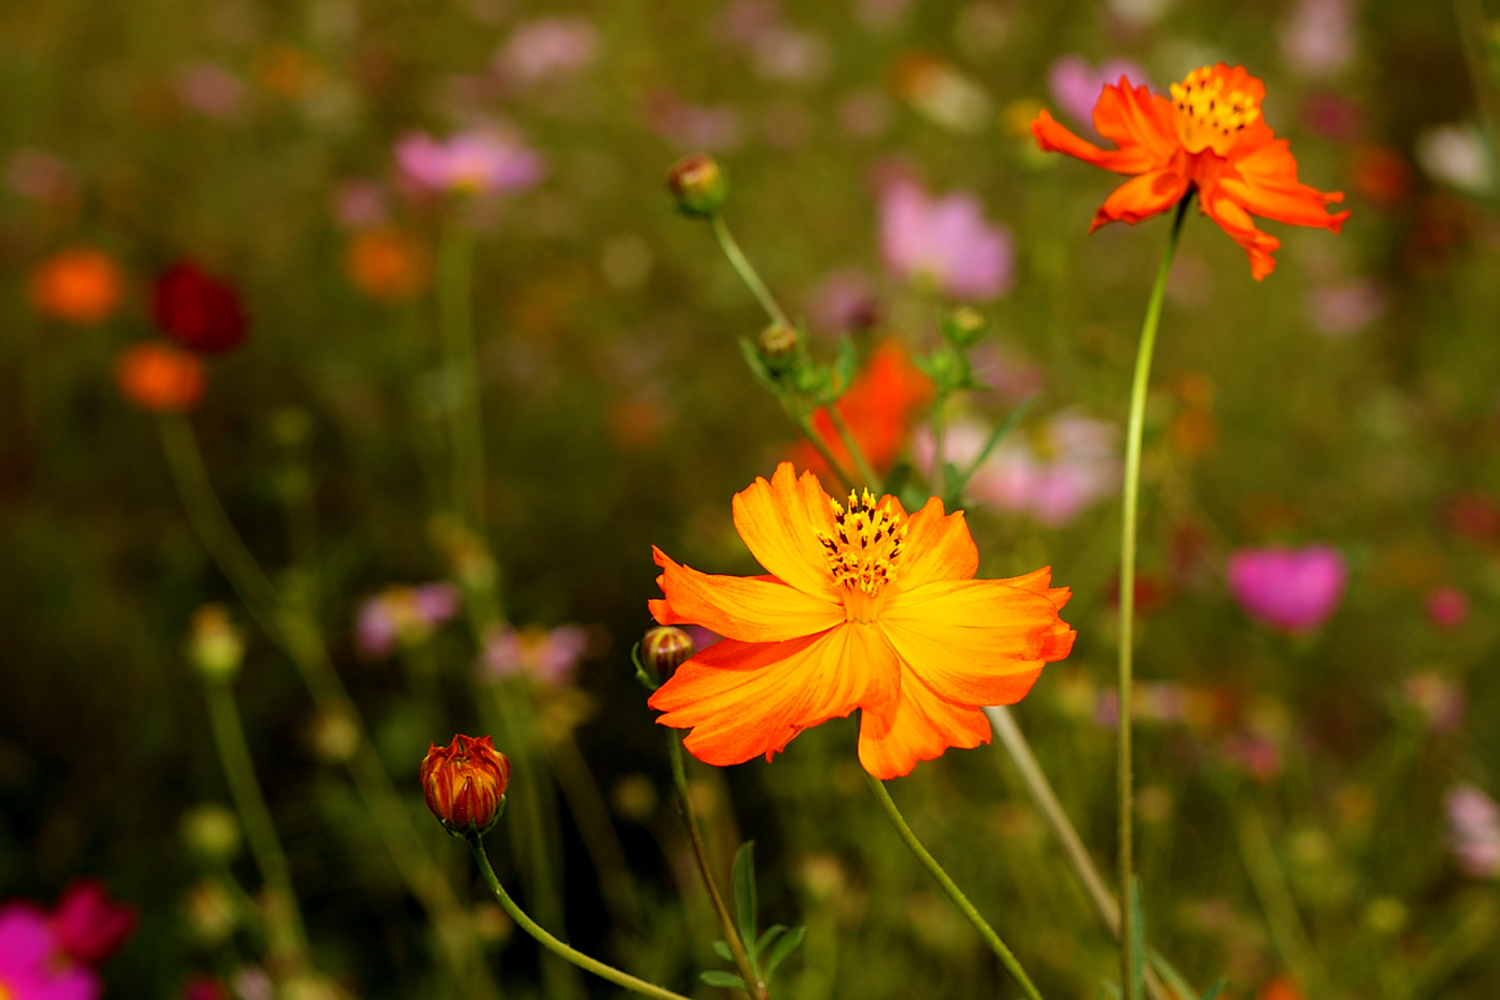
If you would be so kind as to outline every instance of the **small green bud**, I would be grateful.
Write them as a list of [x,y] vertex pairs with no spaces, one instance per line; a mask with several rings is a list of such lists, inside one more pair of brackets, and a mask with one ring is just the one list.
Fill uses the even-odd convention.
[[189,657],[193,665],[206,679],[214,681],[227,681],[237,673],[244,656],[244,637],[221,604],[206,604],[194,613],[188,645]]
[[970,347],[979,341],[985,329],[985,319],[972,307],[965,306],[957,309],[946,317],[943,324],[945,333],[954,343],[961,347]]
[[704,154],[692,154],[681,159],[674,164],[668,174],[668,186],[674,197],[680,210],[686,214],[703,217],[711,217],[716,214],[726,199],[728,191],[727,178],[716,160]]
[[768,365],[774,371],[784,370],[789,362],[795,358],[801,343],[800,333],[794,328],[780,323],[773,323],[765,328],[761,333],[758,341],[762,354]]

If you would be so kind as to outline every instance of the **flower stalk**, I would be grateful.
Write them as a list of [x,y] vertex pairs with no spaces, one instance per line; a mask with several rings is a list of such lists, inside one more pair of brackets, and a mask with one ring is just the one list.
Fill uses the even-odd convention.
[[470,530],[483,537],[485,530],[485,462],[476,346],[473,325],[471,292],[474,246],[474,234],[461,222],[453,219],[445,227],[438,255],[438,305],[446,373],[451,394],[446,408],[450,449],[453,508]]
[[723,252],[739,276],[766,312],[773,322],[788,327],[792,326],[788,318],[737,243],[720,213],[716,212],[710,218],[711,227]]

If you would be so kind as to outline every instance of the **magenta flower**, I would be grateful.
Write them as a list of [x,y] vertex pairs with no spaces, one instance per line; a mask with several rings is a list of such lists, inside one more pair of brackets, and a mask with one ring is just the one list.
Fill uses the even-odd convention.
[[1097,69],[1080,56],[1068,55],[1060,58],[1051,65],[1048,76],[1049,88],[1055,103],[1077,123],[1093,132],[1093,113],[1105,85],[1116,85],[1123,75],[1135,86],[1150,86],[1150,81],[1144,69],[1128,59],[1114,58],[1105,61]]
[[918,184],[899,179],[885,186],[880,200],[880,234],[883,257],[889,271],[902,280],[932,283],[944,294],[962,300],[989,300],[1006,293],[1013,280],[1013,249],[1008,229],[989,225],[978,197],[962,191],[931,200]]
[[598,32],[587,18],[580,15],[561,17],[542,17],[517,26],[496,58],[496,68],[507,77],[527,83],[571,74],[587,67],[596,59],[599,43]]
[[1427,616],[1432,623],[1445,630],[1453,630],[1463,624],[1470,614],[1471,606],[1469,599],[1462,590],[1452,586],[1443,586],[1432,591],[1427,598],[1426,605]]
[[131,906],[111,900],[105,887],[98,880],[84,878],[72,882],[63,893],[53,914],[53,927],[59,950],[73,960],[86,965],[99,965],[115,952],[134,931],[137,923],[136,913]]
[[443,582],[435,582],[414,587],[401,585],[389,587],[362,603],[355,626],[356,647],[364,655],[375,658],[388,656],[398,643],[415,644],[426,640],[436,628],[455,617],[461,607],[461,593],[454,585]]
[[503,194],[528,188],[540,180],[544,172],[541,157],[512,135],[493,129],[474,129],[456,134],[443,143],[421,132],[409,132],[396,143],[395,154],[397,165],[403,178],[418,189],[436,193]]
[[1347,568],[1341,553],[1328,545],[1312,545],[1297,549],[1273,547],[1261,549],[1242,549],[1229,556],[1228,571],[1230,587],[1236,599],[1248,615],[1266,624],[1290,632],[1311,630],[1323,624],[1339,605],[1347,580]]
[[1474,785],[1464,784],[1451,788],[1446,800],[1446,809],[1450,827],[1452,848],[1460,867],[1469,875],[1480,878],[1489,878],[1500,875],[1500,808],[1492,798]]
[[89,968],[73,964],[59,949],[57,938],[48,917],[28,903],[10,903],[0,910],[0,995],[7,1000],[96,1000],[102,995],[102,986],[96,974]]
[[587,631],[579,625],[565,625],[549,630],[533,626],[518,631],[509,626],[493,630],[486,638],[480,665],[481,674],[492,681],[525,673],[547,685],[561,685],[570,681],[588,645],[589,639]]

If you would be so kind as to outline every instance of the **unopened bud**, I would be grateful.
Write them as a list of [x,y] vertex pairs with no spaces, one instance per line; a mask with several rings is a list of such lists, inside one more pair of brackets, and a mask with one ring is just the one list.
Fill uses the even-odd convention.
[[243,635],[233,624],[222,605],[208,604],[198,608],[193,617],[189,641],[189,655],[193,664],[206,679],[225,682],[236,674],[243,660],[244,648]]
[[968,347],[976,343],[980,338],[985,328],[985,320],[973,307],[964,306],[957,309],[947,316],[944,324],[946,332],[953,341],[961,346]]
[[509,760],[494,748],[491,737],[474,738],[457,734],[447,748],[432,744],[419,770],[425,798],[429,808],[448,831],[456,836],[482,835],[495,824],[503,811],[510,774]]
[[726,199],[728,188],[725,174],[716,160],[704,154],[693,154],[678,160],[668,172],[668,186],[674,197],[680,210],[686,214],[704,217],[710,217],[716,214]]
[[696,650],[693,640],[689,634],[683,630],[672,626],[657,626],[647,631],[640,642],[638,664],[650,673],[653,687],[668,679],[675,669],[692,656]]
[[216,804],[204,804],[192,808],[183,815],[181,828],[183,839],[189,848],[207,862],[221,864],[230,861],[237,853],[240,845],[241,831],[236,815],[232,810]]
[[759,337],[759,345],[765,359],[774,368],[794,357],[800,345],[800,334],[794,327],[781,323],[773,323],[762,331]]

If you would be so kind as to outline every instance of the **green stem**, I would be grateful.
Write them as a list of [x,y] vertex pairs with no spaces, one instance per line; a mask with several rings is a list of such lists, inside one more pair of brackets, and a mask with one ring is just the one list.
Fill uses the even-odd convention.
[[875,474],[857,440],[852,433],[835,402],[826,408],[841,440],[852,459],[857,473],[864,482],[867,488],[879,489],[882,484]]
[[768,986],[756,973],[732,917],[712,876],[704,844],[689,792],[680,735],[674,730],[669,737],[669,750],[681,817],[689,835],[696,865],[741,978],[749,987],[750,995],[758,1000],[769,1000]]
[[937,861],[924,847],[906,822],[881,780],[864,771],[867,783],[905,844],[924,866],[963,914],[979,932],[1030,1000],[1042,1000],[1040,994],[1011,951]]
[[792,327],[788,318],[737,243],[720,214],[715,214],[711,219],[712,229],[723,252],[741,279],[757,300],[773,322],[783,326]]
[[945,422],[944,415],[946,399],[941,397],[935,404],[932,411],[931,424],[933,439],[933,448],[931,482],[932,495],[947,498],[947,483],[945,453]]
[[485,462],[478,367],[472,312],[473,233],[461,222],[453,220],[445,228],[439,250],[438,303],[446,371],[451,391],[447,412],[452,468],[452,503],[467,527],[483,538],[485,531]]
[[787,407],[787,412],[795,427],[819,454],[845,489],[852,489],[855,482],[837,459],[824,439],[806,416]]
[[626,989],[662,1000],[690,1000],[687,997],[628,974],[580,952],[559,940],[534,921],[519,908],[503,888],[494,872],[478,834],[473,834],[467,838],[486,884],[512,920],[547,949],[568,962]]
[[[1144,414],[1151,363],[1168,275],[1192,193],[1191,189],[1178,204],[1167,246],[1148,303],[1138,351],[1131,392],[1124,477],[1119,596],[1119,736],[1117,766],[1119,899],[1130,900],[1134,878],[1132,738],[1133,623],[1139,486]],[[1122,989],[1127,1000],[1139,1000],[1139,976],[1136,971],[1132,943],[1135,931],[1133,907],[1124,906],[1121,916],[1120,950]]]
[[257,778],[232,689],[227,680],[205,679],[205,692],[214,739],[227,782],[245,831],[247,841],[260,872],[267,900],[267,937],[270,951],[295,967],[305,966],[307,946],[305,929],[290,874],[290,869]]

